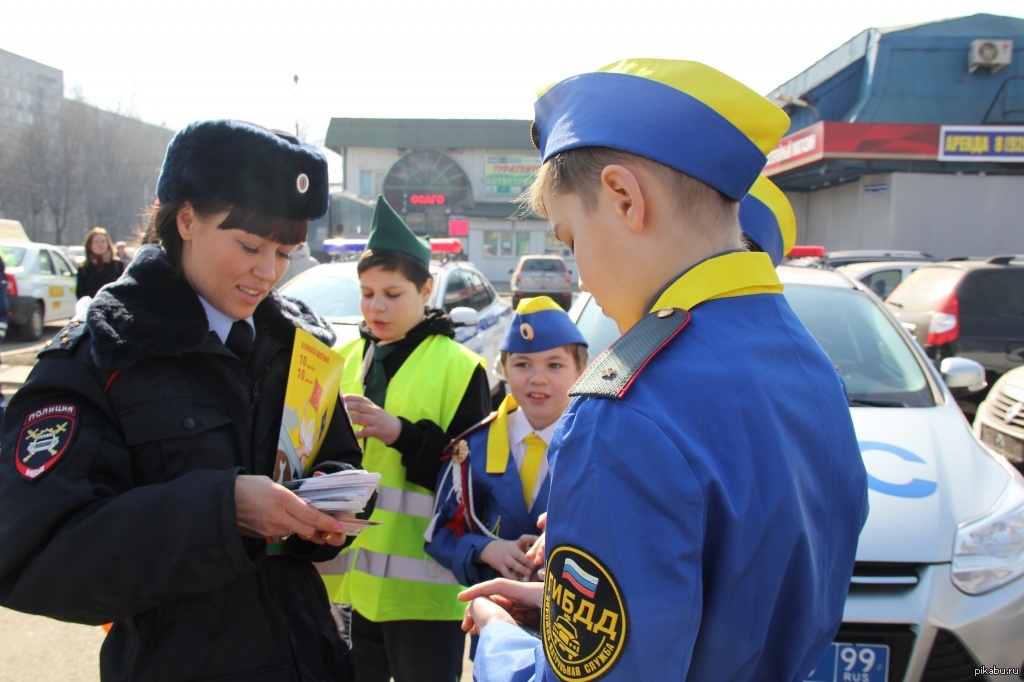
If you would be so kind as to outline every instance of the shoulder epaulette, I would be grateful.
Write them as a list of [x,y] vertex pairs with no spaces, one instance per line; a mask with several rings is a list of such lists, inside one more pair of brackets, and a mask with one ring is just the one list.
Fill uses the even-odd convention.
[[593,396],[617,399],[622,399],[636,377],[653,357],[689,323],[690,315],[686,310],[678,308],[664,308],[644,317],[596,358],[570,390],[569,396]]
[[443,454],[444,457],[451,455],[454,449],[460,441],[465,440],[469,435],[494,421],[498,415],[498,411],[494,411],[479,422],[470,427],[452,439],[448,446],[444,449]]
[[83,338],[86,328],[84,321],[76,318],[72,320],[67,324],[51,339],[46,342],[43,349],[36,355],[39,357],[58,351],[62,351],[70,353]]

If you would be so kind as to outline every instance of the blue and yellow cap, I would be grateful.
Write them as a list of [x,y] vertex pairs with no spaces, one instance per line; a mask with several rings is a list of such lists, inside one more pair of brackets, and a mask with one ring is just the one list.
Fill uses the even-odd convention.
[[547,296],[525,298],[520,301],[500,347],[501,351],[516,353],[531,353],[544,351],[572,344],[588,345],[581,332],[566,313],[554,300]]
[[780,189],[765,176],[760,175],[746,197],[739,204],[739,220],[744,235],[769,255],[773,264],[777,266],[793,246],[796,239],[796,221],[794,212],[788,199]]
[[544,162],[556,154],[573,148],[599,146],[633,153],[667,165],[701,181],[739,202],[747,193],[766,163],[766,156],[789,128],[789,118],[778,106],[727,75],[698,62],[657,59],[625,59],[592,72],[565,79],[539,92],[531,134]]

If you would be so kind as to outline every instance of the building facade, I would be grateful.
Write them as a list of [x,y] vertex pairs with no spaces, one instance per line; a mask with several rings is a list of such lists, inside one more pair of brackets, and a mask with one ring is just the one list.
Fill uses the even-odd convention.
[[[526,213],[515,200],[527,188],[540,164],[539,157],[529,138],[530,121],[508,120],[376,119],[333,118],[329,126],[325,146],[341,155],[344,173],[343,193],[359,201],[370,202],[382,194],[417,234],[433,237],[458,237],[463,244],[463,252],[493,283],[504,284],[522,254],[561,254],[574,272],[573,254],[556,240],[546,222]],[[328,233],[360,234],[369,231],[369,224],[346,224],[341,231],[335,221]]]
[[10,141],[20,127],[32,125],[40,115],[52,115],[60,106],[63,96],[63,71],[0,49],[0,142]]
[[793,119],[790,131],[771,154],[765,171],[791,198],[797,218],[799,243],[824,245],[827,250],[881,248],[920,250],[942,258],[1024,253],[1024,235],[1015,203],[1024,192],[1024,19],[979,14],[925,24],[864,31],[771,93]]

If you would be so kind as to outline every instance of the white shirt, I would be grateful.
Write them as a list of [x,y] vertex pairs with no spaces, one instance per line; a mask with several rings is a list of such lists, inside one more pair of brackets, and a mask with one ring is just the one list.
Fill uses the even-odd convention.
[[[547,444],[549,445],[558,421],[537,432],[530,423],[521,407],[512,413],[508,422],[508,437],[511,453],[516,464],[517,470],[521,470],[527,447],[524,440],[530,433],[535,433]],[[540,464],[534,490],[531,498],[536,502],[549,469],[547,451],[546,449]]]
[[[210,331],[216,334],[222,343],[226,343],[226,339],[235,320],[212,306],[206,299],[197,294],[198,297],[205,310],[208,321]],[[255,335],[254,323],[251,316],[245,319]]]

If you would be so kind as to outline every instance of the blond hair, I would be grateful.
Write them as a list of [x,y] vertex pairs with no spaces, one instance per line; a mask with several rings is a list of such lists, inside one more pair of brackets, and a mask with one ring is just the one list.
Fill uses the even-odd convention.
[[543,201],[544,194],[557,194],[574,193],[579,197],[585,212],[590,213],[596,208],[598,188],[604,168],[610,165],[621,165],[631,169],[643,168],[661,182],[677,200],[677,208],[693,219],[693,223],[705,229],[714,229],[723,224],[738,233],[738,203],[703,182],[670,167],[642,156],[606,147],[582,147],[561,152],[548,159],[537,172],[535,180],[519,199],[520,204],[527,210],[545,219],[549,218]]

